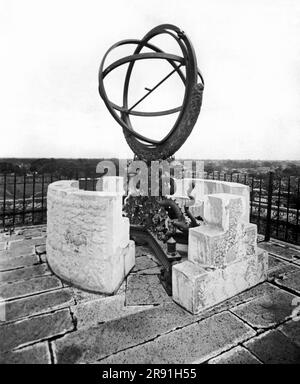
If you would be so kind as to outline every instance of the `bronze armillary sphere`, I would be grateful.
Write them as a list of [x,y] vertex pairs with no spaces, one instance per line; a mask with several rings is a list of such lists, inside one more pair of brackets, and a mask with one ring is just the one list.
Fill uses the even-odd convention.
[[[162,160],[171,156],[179,149],[189,136],[197,120],[201,108],[204,85],[203,77],[197,67],[197,63],[195,53],[192,45],[186,34],[177,27],[170,24],[164,24],[156,27],[149,31],[142,40],[131,39],[121,41],[115,44],[107,51],[102,60],[99,71],[99,92],[109,111],[116,121],[122,126],[124,135],[129,146],[140,160],[148,161],[155,160]],[[136,60],[143,60],[146,59],[163,59],[168,61],[173,68],[173,70],[151,89],[147,89],[148,92],[137,102],[132,106],[128,106],[128,90],[132,71]],[[179,75],[185,87],[184,99],[182,105],[178,107],[162,111],[154,112],[143,112],[133,110],[136,106],[157,88],[175,72]],[[169,133],[161,140],[154,140],[140,134],[133,129],[130,118],[130,115],[149,117],[166,115],[179,112],[177,119]],[[104,86],[103,80],[114,69],[129,62],[125,78],[123,89],[123,106],[119,106],[110,101],[107,96]],[[167,34],[172,36],[180,47],[183,57],[164,52],[150,42],[152,38],[162,34]],[[114,62],[104,69],[104,63],[109,53],[114,49],[120,46],[128,44],[132,44],[136,45],[136,49],[132,55],[124,57]],[[141,53],[141,50],[145,47],[154,51],[150,52]],[[185,68],[185,73],[182,72],[181,68]]]

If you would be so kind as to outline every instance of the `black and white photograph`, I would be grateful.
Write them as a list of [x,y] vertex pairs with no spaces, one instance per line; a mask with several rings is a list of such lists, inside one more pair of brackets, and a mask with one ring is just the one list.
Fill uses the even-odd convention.
[[96,383],[106,381],[133,382],[149,380],[201,382],[203,370],[222,365],[300,364],[300,2],[296,0],[84,0],[0,0],[0,364],[8,366],[59,365],[93,366],[92,375]]

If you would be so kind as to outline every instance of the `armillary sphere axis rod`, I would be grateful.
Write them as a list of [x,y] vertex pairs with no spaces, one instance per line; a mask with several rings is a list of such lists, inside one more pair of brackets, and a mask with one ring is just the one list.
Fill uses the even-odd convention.
[[178,71],[178,69],[183,65],[181,64],[175,68],[159,82],[151,89],[149,89],[147,93],[131,107],[128,111],[129,112],[139,104],[147,97],[156,89],[163,83],[173,74]]

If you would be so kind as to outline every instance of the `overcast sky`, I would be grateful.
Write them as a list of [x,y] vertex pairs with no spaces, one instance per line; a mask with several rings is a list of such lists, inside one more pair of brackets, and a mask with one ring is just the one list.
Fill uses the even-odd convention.
[[[206,81],[201,114],[190,137],[177,153],[177,157],[201,158],[262,159],[300,159],[300,1],[276,0],[150,0],[71,1],[63,0],[0,0],[0,157],[132,157],[131,152],[126,143],[121,129],[108,112],[97,91],[97,78],[100,61],[105,52],[113,43],[126,38],[140,38],[150,29],[162,23],[172,23],[184,30],[193,42],[200,68]],[[163,77],[169,70],[165,63],[160,66],[156,63],[154,71],[137,72],[137,94],[145,92],[143,87],[155,84],[155,78]],[[170,97],[165,97],[167,104],[174,101],[176,79],[166,88]],[[160,123],[154,121],[154,133],[159,131]],[[113,95],[118,89],[117,80],[112,88]]]

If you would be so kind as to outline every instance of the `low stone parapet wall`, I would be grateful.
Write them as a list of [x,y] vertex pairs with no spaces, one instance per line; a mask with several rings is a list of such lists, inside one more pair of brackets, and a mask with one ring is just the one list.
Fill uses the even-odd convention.
[[79,190],[78,182],[66,180],[55,182],[49,185],[47,199],[47,261],[53,272],[66,281],[87,290],[111,294],[117,290],[135,263],[135,249],[134,242],[129,240],[129,219],[122,217],[122,204],[123,186],[121,181],[116,179],[105,180],[105,191],[89,191]]

